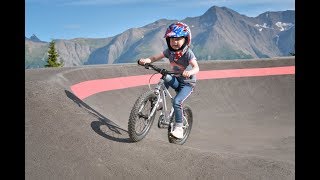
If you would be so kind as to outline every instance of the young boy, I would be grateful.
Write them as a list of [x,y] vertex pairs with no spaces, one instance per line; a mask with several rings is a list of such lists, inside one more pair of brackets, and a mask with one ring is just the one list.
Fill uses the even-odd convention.
[[[189,96],[192,93],[196,83],[196,75],[199,71],[199,67],[195,56],[191,49],[189,48],[191,43],[191,32],[189,26],[181,22],[177,22],[172,24],[168,27],[164,36],[167,42],[168,48],[161,53],[150,57],[146,58],[139,59],[139,64],[152,63],[159,60],[163,58],[168,58],[170,62],[170,65],[173,71],[182,73],[182,76],[170,76],[168,75],[165,79],[165,84],[167,88],[172,87],[177,93],[173,100],[172,104],[175,111],[175,120],[176,124],[174,129],[172,133],[173,136],[180,139],[183,138],[182,108],[182,104]],[[183,81],[187,79],[191,79],[193,81],[188,80],[188,83]]]

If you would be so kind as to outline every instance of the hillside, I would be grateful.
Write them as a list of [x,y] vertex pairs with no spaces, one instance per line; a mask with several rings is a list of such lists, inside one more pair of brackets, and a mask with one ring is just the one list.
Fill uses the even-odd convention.
[[[212,6],[203,15],[196,17],[187,17],[179,21],[187,23],[190,26],[192,34],[192,42],[191,47],[200,61],[207,60],[226,60],[241,59],[264,58],[286,56],[295,51],[295,11],[293,10],[262,13],[256,17],[248,17],[230,9],[225,7]],[[131,28],[113,37],[103,38],[78,38],[69,40],[59,39],[56,40],[56,48],[60,56],[65,62],[65,66],[69,67],[74,66],[96,64],[106,64],[129,63],[133,62],[142,57],[146,57],[162,51],[167,47],[163,35],[168,25],[177,20],[161,19],[139,28]],[[45,43],[26,38],[26,68],[32,68],[41,66],[46,58],[46,46],[49,42]]]

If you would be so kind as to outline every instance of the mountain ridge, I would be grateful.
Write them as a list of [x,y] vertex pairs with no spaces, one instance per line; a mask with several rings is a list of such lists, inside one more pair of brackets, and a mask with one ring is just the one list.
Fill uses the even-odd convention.
[[[199,60],[234,59],[241,59],[264,58],[280,56],[286,56],[294,52],[295,36],[295,10],[277,11],[268,11],[255,17],[248,17],[226,7],[211,6],[203,15],[195,17],[188,17],[180,21],[184,22],[189,25],[192,33],[192,38],[191,47]],[[166,43],[163,37],[164,32],[169,24],[179,20],[160,19],[154,22],[138,28],[131,28],[119,34],[112,37],[102,38],[77,38],[68,40],[60,39],[55,40],[58,53],[65,63],[65,66],[74,66],[94,64],[104,64],[127,63],[133,62],[142,57],[146,57],[162,51],[166,48]],[[34,68],[44,66],[46,57],[46,51],[44,50],[48,43],[40,44],[40,48],[29,42],[31,41],[36,44],[41,42],[34,42],[26,37],[26,68]],[[38,56],[34,55],[37,51]]]

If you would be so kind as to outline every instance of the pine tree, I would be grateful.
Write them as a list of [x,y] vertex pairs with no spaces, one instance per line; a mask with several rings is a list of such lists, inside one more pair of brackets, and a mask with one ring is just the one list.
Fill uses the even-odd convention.
[[294,46],[293,52],[288,53],[292,56],[295,56],[295,43]]
[[47,63],[49,63],[44,66],[47,67],[61,67],[63,66],[63,62],[58,62],[58,60],[59,54],[57,52],[55,48],[55,44],[54,40],[52,40],[49,45],[48,56]]

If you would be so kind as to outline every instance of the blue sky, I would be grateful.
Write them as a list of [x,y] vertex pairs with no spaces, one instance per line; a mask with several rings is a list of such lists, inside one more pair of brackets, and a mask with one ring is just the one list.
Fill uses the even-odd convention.
[[267,11],[274,11],[295,10],[295,0],[185,0],[181,1],[177,0],[25,0],[25,36],[30,37],[33,33],[41,40],[49,42],[53,39],[91,38],[104,38],[114,36],[121,33],[130,28],[138,28],[163,18],[173,20],[182,20],[188,17],[193,17],[200,16],[206,12],[209,8],[215,5],[220,7],[224,6],[250,17],[255,17],[260,14]]

